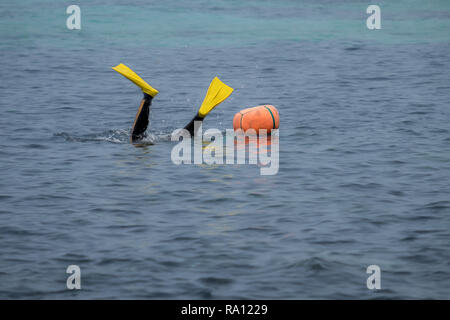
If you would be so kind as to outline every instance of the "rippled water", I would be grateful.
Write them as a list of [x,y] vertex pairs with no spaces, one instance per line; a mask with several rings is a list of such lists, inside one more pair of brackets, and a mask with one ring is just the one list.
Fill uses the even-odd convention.
[[[365,27],[366,1],[320,1],[152,2],[118,1],[79,1],[82,12],[82,31],[70,31],[65,28],[65,5],[44,0],[0,3],[0,56],[2,60],[0,91],[0,160],[0,298],[289,298],[450,298],[450,142],[449,127],[450,7],[448,1],[411,1],[381,2],[382,30],[370,31]],[[200,105],[210,80],[216,75],[236,91],[205,119],[205,128],[231,129],[233,115],[241,109],[265,103],[275,105],[280,113],[280,169],[276,176],[262,176],[256,165],[175,165],[169,160],[173,144],[167,136],[190,120]],[[153,102],[148,143],[143,146],[130,145],[128,133],[141,96],[137,88],[110,69],[120,62],[126,63],[160,92]],[[82,291],[66,290],[67,265],[79,265],[82,271]],[[372,264],[381,266],[381,290],[374,292],[366,288],[366,267]]]

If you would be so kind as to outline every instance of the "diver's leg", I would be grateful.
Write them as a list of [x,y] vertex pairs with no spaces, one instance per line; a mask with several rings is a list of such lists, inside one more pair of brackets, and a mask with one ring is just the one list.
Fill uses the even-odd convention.
[[194,131],[194,127],[195,121],[203,121],[203,118],[201,117],[197,114],[184,128],[186,130],[190,133],[191,136],[193,136],[197,133],[195,132]]
[[144,92],[144,96],[141,102],[137,113],[135,119],[133,126],[131,130],[131,143],[141,139],[145,136],[145,132],[148,126],[149,122],[149,116],[150,108],[152,97]]

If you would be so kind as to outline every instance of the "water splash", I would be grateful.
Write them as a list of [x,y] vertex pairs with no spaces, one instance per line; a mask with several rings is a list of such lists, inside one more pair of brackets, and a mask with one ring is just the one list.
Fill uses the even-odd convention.
[[[97,133],[81,134],[81,135],[64,132],[55,133],[54,136],[55,137],[61,138],[68,142],[105,142],[117,144],[125,144],[130,143],[130,135],[129,130],[121,129],[113,129]],[[139,140],[139,144],[143,144],[150,145],[162,141],[170,141],[170,134],[161,132],[157,133],[147,133],[145,138],[140,141]]]

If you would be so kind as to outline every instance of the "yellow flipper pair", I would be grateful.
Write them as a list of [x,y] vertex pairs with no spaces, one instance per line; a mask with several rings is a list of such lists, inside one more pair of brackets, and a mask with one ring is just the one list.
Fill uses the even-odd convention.
[[[199,117],[203,118],[215,107],[222,102],[233,92],[233,88],[230,87],[225,84],[216,77],[212,81],[209,87],[205,97],[200,108],[198,112]],[[159,91],[152,87],[141,78],[132,70],[124,64],[120,64],[115,67],[111,68],[116,71],[134,83],[141,88],[143,92],[148,94],[153,97],[157,95]]]

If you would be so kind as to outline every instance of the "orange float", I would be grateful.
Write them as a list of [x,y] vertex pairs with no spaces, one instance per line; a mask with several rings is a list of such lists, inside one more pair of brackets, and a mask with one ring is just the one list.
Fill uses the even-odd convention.
[[233,126],[234,130],[242,129],[242,130],[246,131],[249,129],[254,129],[258,135],[260,129],[266,129],[268,134],[270,134],[272,129],[279,129],[279,115],[278,111],[274,106],[270,105],[262,105],[255,107],[249,108],[242,110],[235,114],[233,121]]

